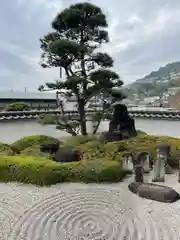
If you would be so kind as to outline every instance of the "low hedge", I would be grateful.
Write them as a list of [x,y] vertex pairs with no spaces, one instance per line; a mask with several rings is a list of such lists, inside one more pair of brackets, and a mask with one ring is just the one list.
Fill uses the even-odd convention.
[[29,104],[28,104],[24,102],[15,102],[13,103],[12,103],[6,106],[4,110],[5,111],[29,111],[30,109],[30,108]]
[[11,181],[16,181],[25,183],[29,183],[39,185],[50,185],[62,182],[112,182],[119,181],[125,176],[126,172],[122,170],[121,164],[116,162],[108,161],[104,161],[94,160],[88,163],[88,162],[60,163],[62,164],[51,161],[47,161],[47,159],[42,157],[36,157],[10,156],[4,156],[0,158],[0,181],[6,182]]

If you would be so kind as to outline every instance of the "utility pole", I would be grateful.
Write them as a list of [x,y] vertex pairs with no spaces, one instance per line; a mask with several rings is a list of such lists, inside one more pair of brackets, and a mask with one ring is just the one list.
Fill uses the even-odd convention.
[[60,78],[62,78],[62,67],[60,65]]

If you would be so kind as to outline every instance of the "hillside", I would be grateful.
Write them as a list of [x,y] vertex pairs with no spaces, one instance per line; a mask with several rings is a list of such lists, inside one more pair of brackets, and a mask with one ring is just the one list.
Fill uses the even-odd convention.
[[137,94],[141,96],[141,97],[152,96],[161,95],[165,92],[167,92],[173,88],[180,87],[180,61],[176,62],[170,63],[163,67],[160,67],[157,71],[153,71],[149,74],[144,77],[144,78],[136,80],[136,81],[126,87],[126,90],[128,94]]

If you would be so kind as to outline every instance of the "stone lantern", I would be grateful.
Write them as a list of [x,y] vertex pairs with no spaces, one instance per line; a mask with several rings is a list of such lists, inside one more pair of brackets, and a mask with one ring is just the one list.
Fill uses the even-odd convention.
[[165,180],[165,165],[167,165],[167,160],[170,153],[170,145],[168,144],[157,144],[156,149],[156,159],[153,168],[153,177],[152,181],[157,182],[164,182]]
[[130,152],[124,152],[123,155],[123,169],[129,171],[133,171],[134,167],[134,155]]
[[135,165],[139,165],[143,167],[143,172],[145,173],[149,173],[150,171],[150,157],[148,152],[141,152],[137,154],[136,157],[135,161]]

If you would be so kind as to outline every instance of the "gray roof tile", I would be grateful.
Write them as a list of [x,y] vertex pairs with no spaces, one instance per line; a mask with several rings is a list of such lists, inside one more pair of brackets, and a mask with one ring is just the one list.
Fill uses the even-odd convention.
[[56,93],[39,92],[23,92],[7,91],[2,91],[4,92],[0,92],[0,99],[20,99],[18,100],[23,99],[21,100],[26,99],[34,99],[41,100],[39,99],[45,100],[43,99],[51,100],[55,100],[56,98]]

